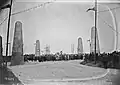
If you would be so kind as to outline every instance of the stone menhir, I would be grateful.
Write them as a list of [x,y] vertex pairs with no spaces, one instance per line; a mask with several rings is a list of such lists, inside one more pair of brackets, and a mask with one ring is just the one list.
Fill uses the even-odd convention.
[[19,65],[24,64],[23,50],[23,40],[22,27],[22,23],[19,21],[18,20],[15,24],[14,36],[13,43],[12,52],[11,65]]
[[78,39],[78,43],[77,52],[78,54],[82,54],[83,52],[83,47],[82,38],[80,36]]
[[[91,38],[90,49],[90,53],[95,53],[95,27],[92,27],[91,30]],[[96,31],[96,53],[100,54],[99,42],[97,30]]]
[[40,44],[39,40],[36,40],[35,51],[35,56],[40,56]]
[[2,47],[2,37],[0,35],[0,65],[2,65],[3,61],[3,57],[2,52],[3,48]]

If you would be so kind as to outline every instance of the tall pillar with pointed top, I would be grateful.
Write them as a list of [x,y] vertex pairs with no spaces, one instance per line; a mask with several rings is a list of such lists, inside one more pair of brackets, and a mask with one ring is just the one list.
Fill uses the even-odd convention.
[[80,36],[78,39],[78,45],[77,52],[78,54],[82,54],[83,52],[83,47],[82,38]]
[[[91,41],[90,52],[93,53],[95,52],[95,27],[92,27],[91,30]],[[99,42],[97,30],[96,31],[96,53],[100,54]]]
[[36,40],[35,51],[35,56],[40,56],[40,44],[39,40]]
[[13,43],[12,52],[11,65],[19,65],[24,64],[23,50],[23,40],[22,27],[22,23],[19,21],[18,20],[15,24],[14,36]]

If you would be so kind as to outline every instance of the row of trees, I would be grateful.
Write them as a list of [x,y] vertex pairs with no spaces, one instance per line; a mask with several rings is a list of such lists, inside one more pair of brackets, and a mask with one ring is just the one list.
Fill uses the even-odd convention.
[[[97,53],[96,59],[96,63],[92,63],[98,65],[99,67],[112,68],[120,68],[120,52],[115,51],[111,53],[103,53],[99,55]],[[80,64],[86,64],[90,63],[95,62],[94,54],[92,53],[90,54],[85,54],[84,57],[85,58],[84,61]]]

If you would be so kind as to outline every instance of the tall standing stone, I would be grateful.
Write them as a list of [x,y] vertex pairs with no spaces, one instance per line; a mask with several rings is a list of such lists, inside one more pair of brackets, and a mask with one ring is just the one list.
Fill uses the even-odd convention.
[[36,40],[35,52],[35,56],[40,56],[40,44],[39,40]]
[[15,24],[15,28],[14,35],[13,43],[12,52],[11,65],[20,65],[24,63],[23,50],[23,40],[22,27],[22,23],[19,21],[18,20]]
[[82,54],[83,52],[83,47],[82,38],[80,36],[78,39],[78,45],[77,52],[78,54]]
[[[95,27],[92,27],[91,30],[91,41],[90,45],[91,43],[90,48],[90,53],[94,53],[95,51]],[[97,31],[96,30],[96,53],[100,54],[99,42],[98,35]]]

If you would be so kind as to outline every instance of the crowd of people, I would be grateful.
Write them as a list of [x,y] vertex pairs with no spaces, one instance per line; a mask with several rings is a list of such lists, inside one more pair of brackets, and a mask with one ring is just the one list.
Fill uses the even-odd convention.
[[61,53],[53,54],[49,54],[38,56],[33,55],[35,54],[28,54],[24,55],[24,60],[25,62],[32,61],[37,61],[41,62],[50,61],[59,61],[66,60],[64,61],[71,60],[75,60],[80,59],[85,61],[81,62],[81,64],[86,65],[90,64],[93,65],[91,64],[98,66],[98,67],[109,68],[119,68],[120,66],[120,52],[115,51],[111,53],[105,53],[105,52],[100,54],[96,54],[96,57],[94,57],[94,53],[86,54],[79,54],[81,55],[75,54],[59,54]]
[[[100,54],[96,54],[96,58],[94,55],[94,53],[87,54],[89,53],[81,54],[62,54],[58,53],[54,54],[46,54],[38,56],[35,56],[35,54],[25,54],[24,56],[24,60],[25,62],[34,61],[42,62],[49,61],[65,61],[72,60],[76,60],[80,59],[84,61],[79,63],[85,65],[98,66],[96,67],[110,68],[120,68],[120,52],[116,51],[115,51],[111,53],[105,53],[105,52]],[[7,61],[10,62],[11,58],[11,57],[12,56],[8,57]]]
[[30,54],[28,55],[24,55],[24,61],[27,61],[25,62],[30,61],[37,61],[41,62],[48,61],[55,61],[68,60],[82,59],[83,59],[83,56],[82,55],[74,54],[48,54],[37,56],[34,55],[34,54]]

